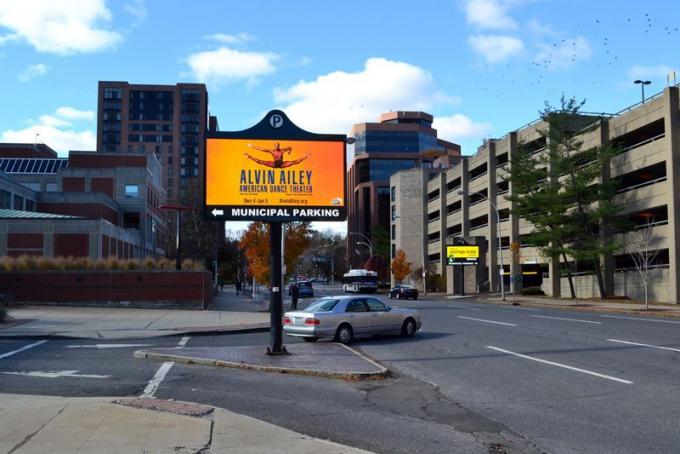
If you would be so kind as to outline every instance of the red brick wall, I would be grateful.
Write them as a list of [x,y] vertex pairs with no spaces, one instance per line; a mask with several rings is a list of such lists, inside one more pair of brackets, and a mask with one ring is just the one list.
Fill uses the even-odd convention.
[[64,234],[54,233],[54,256],[64,256],[85,257],[89,255],[89,234]]
[[115,225],[118,225],[118,217],[116,211],[104,205],[99,204],[81,203],[37,203],[37,211],[43,212],[83,217],[89,219],[103,219],[108,221]]
[[212,276],[209,272],[199,271],[31,271],[29,272],[10,272],[0,273],[0,289],[11,292],[16,302],[80,303],[111,304],[122,301],[129,302],[140,302],[137,306],[168,306],[201,309],[207,307],[213,296]]
[[85,181],[84,177],[62,177],[62,184],[63,192],[85,192]]
[[91,179],[91,192],[98,192],[107,194],[109,197],[114,198],[114,182],[113,178],[93,177]]
[[43,255],[43,233],[7,233],[7,255],[14,257],[22,255],[32,255],[39,256]]
[[69,168],[96,168],[131,167],[146,167],[146,156],[142,155],[131,155],[127,154],[115,155],[105,154],[99,155],[96,153],[89,153],[85,154],[69,154]]

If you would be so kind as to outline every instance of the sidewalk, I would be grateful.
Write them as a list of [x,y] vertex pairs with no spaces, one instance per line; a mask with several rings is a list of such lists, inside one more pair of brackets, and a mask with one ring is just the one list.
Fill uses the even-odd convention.
[[607,300],[579,298],[575,299],[567,298],[555,298],[548,296],[539,296],[517,295],[516,297],[511,294],[506,296],[506,301],[502,301],[499,295],[494,294],[492,295],[477,295],[477,301],[496,304],[511,305],[515,303],[522,306],[528,306],[552,308],[557,308],[566,310],[585,311],[611,312],[660,317],[680,317],[680,305],[674,304],[649,304],[649,310],[645,310],[645,305],[642,303],[621,299],[605,299]]
[[117,307],[105,308],[97,307],[47,306],[16,306],[8,308],[8,314],[13,319],[12,323],[0,325],[0,338],[52,338],[56,337],[102,339],[146,338],[191,333],[219,333],[265,329],[269,327],[268,303],[253,302],[249,296],[235,295],[233,289],[225,289],[216,295],[210,310],[145,309]]
[[117,453],[195,453],[199,452],[226,453],[260,453],[269,452],[292,453],[368,453],[362,450],[306,436],[253,418],[210,406],[154,399],[77,398],[0,394],[0,452],[23,454],[94,452]]

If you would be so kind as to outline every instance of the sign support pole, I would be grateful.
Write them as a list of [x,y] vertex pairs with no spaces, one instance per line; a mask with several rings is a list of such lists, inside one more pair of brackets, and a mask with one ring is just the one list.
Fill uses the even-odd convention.
[[282,355],[287,354],[282,338],[283,333],[282,324],[282,261],[281,257],[282,227],[282,222],[270,222],[270,275],[271,285],[270,308],[270,344],[267,350],[267,354],[272,355]]

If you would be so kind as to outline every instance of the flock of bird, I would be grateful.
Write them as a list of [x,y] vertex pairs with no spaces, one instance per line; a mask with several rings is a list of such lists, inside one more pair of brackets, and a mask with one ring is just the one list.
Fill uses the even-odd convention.
[[[573,87],[582,87],[588,84],[592,86],[602,86],[613,83],[610,70],[620,70],[623,76],[628,67],[616,68],[622,62],[616,51],[629,46],[631,39],[647,40],[650,34],[662,34],[666,37],[678,37],[679,27],[674,25],[664,25],[662,20],[652,17],[648,12],[640,16],[626,18],[624,23],[614,24],[610,19],[602,20],[595,18],[591,24],[577,24],[576,30],[581,30],[580,35],[584,35],[583,30],[589,28],[593,30],[590,36],[584,36],[587,42],[581,38],[560,38],[551,43],[542,45],[541,50],[531,61],[519,61],[513,64],[507,62],[504,66],[487,68],[481,77],[476,80],[479,89],[496,98],[501,98],[503,93],[507,88],[508,81],[517,92],[534,92],[538,90],[546,90],[541,93],[544,97],[551,98]],[[573,80],[572,87],[549,87],[546,80],[554,77],[556,73],[576,66],[577,65],[591,65],[599,70],[595,72],[600,77],[584,79],[582,72],[574,71],[577,75]],[[606,24],[609,30],[614,26],[618,26],[621,32],[614,38],[604,35],[603,29]],[[680,45],[680,40],[669,42],[668,47],[672,48]],[[584,58],[590,54],[592,58]],[[505,83],[498,83],[499,79]]]

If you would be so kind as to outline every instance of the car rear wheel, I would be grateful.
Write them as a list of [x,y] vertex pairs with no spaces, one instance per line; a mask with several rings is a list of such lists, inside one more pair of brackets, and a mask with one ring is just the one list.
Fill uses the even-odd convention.
[[348,324],[343,324],[338,327],[335,336],[336,341],[346,345],[351,343],[353,340],[353,332],[352,327]]
[[416,332],[417,328],[416,324],[414,320],[410,318],[409,318],[403,322],[401,333],[403,337],[412,337]]
[[315,342],[319,339],[316,337],[303,337],[304,341],[309,342]]

